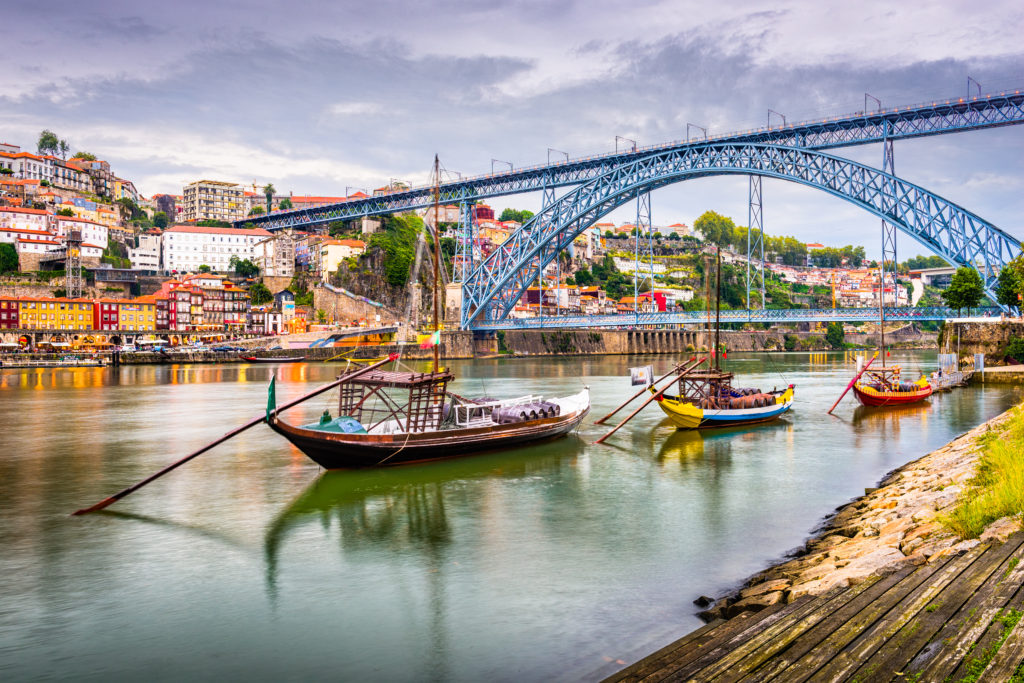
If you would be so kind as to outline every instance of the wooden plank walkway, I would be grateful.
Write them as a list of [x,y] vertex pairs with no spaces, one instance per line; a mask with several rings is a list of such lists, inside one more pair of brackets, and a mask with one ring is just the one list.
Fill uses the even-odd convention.
[[856,681],[863,683],[889,681],[1024,681],[1024,532],[1013,535],[1006,543],[982,543],[965,553],[919,567],[905,567],[884,577],[874,576],[859,585],[815,597],[806,596],[786,605],[775,605],[757,613],[743,613],[732,619],[712,622],[605,680],[610,682],[699,681]]

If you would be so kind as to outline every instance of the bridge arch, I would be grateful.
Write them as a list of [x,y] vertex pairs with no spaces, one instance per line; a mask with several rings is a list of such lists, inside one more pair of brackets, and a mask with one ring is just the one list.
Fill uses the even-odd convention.
[[1020,242],[975,214],[919,186],[857,162],[807,149],[755,143],[721,143],[655,152],[614,169],[571,190],[537,214],[478,265],[463,285],[462,327],[472,327],[475,322],[504,320],[542,269],[579,234],[610,211],[653,189],[699,177],[736,174],[779,178],[828,192],[879,216],[954,265],[972,267],[982,276],[986,292],[993,298],[999,268],[1022,251]]

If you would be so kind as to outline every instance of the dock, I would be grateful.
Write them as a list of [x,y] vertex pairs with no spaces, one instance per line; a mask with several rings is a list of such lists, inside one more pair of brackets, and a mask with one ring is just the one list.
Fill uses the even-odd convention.
[[953,681],[1018,681],[1024,672],[1024,562],[1024,532],[1018,532],[1002,544],[995,540],[978,544],[966,552],[917,567],[907,565],[885,576],[876,575],[855,586],[834,590],[822,596],[804,596],[788,604],[776,604],[756,613],[742,613],[731,619],[713,621],[605,680],[610,681]]

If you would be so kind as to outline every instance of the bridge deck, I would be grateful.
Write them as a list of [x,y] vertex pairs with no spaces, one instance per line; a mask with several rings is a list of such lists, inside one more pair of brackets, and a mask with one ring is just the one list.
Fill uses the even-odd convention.
[[1005,543],[981,544],[964,554],[916,568],[908,567],[883,577],[873,577],[859,585],[817,597],[803,597],[787,605],[775,605],[755,614],[744,613],[730,620],[712,622],[607,679],[611,681],[711,680],[716,681],[918,681],[962,680],[967,675],[983,672],[980,681],[1005,681],[1020,670],[1024,655],[1024,620],[1019,619],[1024,606],[1024,533],[1018,533]]

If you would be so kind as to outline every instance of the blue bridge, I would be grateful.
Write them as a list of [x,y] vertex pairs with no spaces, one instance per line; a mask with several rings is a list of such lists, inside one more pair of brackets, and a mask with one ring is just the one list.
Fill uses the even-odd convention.
[[[695,178],[722,175],[749,175],[751,188],[751,234],[756,236],[748,246],[747,297],[748,311],[729,311],[740,322],[869,319],[878,309],[841,309],[837,311],[764,311],[763,248],[760,241],[760,178],[778,178],[812,187],[844,199],[881,218],[883,229],[883,264],[895,262],[895,230],[899,230],[951,264],[974,268],[982,277],[987,295],[993,298],[999,270],[1022,251],[1019,241],[979,216],[919,186],[898,178],[892,170],[892,143],[896,140],[1024,124],[1024,95],[1018,89],[991,95],[968,97],[846,115],[644,147],[632,146],[627,150],[465,178],[439,185],[441,203],[462,205],[463,224],[457,241],[461,271],[454,274],[463,287],[461,324],[465,329],[492,330],[519,327],[666,325],[695,322],[688,313],[667,313],[512,320],[509,315],[526,289],[573,239],[609,212],[631,201],[638,204],[638,224],[650,237],[649,193],[657,188]],[[318,207],[254,217],[247,220],[267,229],[308,228],[323,223],[425,208],[433,204],[433,187],[426,186]],[[471,204],[488,197],[543,191],[544,208],[483,260],[474,261],[472,221],[466,219]],[[882,142],[884,168],[878,169],[827,153],[830,149]],[[892,318],[919,310],[918,321],[951,317],[947,309],[895,309]],[[760,282],[761,302],[751,298],[752,284],[755,292]],[[556,198],[556,189],[571,188]]]

